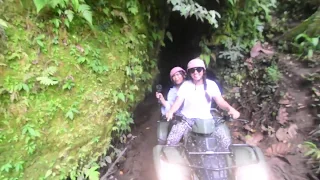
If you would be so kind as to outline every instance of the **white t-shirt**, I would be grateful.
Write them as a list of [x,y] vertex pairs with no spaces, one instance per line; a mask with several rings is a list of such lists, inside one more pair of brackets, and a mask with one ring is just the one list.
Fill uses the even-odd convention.
[[184,99],[184,105],[181,111],[181,114],[188,118],[210,119],[212,118],[212,116],[210,112],[212,99],[214,97],[221,96],[221,93],[217,85],[214,81],[206,79],[207,87],[207,92],[210,97],[210,101],[208,102],[206,98],[204,89],[204,85],[197,85],[197,86],[190,81],[185,81],[181,86],[178,91],[177,95],[182,98]]

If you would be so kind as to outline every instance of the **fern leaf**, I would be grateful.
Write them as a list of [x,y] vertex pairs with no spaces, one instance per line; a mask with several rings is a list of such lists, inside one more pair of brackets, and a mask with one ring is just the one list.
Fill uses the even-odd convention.
[[51,66],[47,68],[42,74],[43,76],[47,76],[52,75],[57,72],[57,67],[53,66]]
[[62,9],[68,8],[67,7],[67,6],[69,2],[69,0],[60,0],[59,4],[61,8]]
[[79,7],[79,0],[71,0],[72,4],[73,7],[75,11],[78,11]]
[[71,10],[67,10],[63,13],[65,13],[65,16],[66,14],[70,23],[73,19],[74,17],[74,12]]
[[46,5],[47,5],[48,1],[49,0],[33,0],[34,3],[36,7],[37,11],[38,14]]
[[70,118],[68,119],[73,120],[74,116],[73,112],[69,110],[66,114],[66,118]]
[[[50,5],[52,8],[56,8],[61,2],[62,1],[64,0],[52,0],[51,2],[50,0]],[[40,0],[40,1],[41,1],[42,0]]]
[[92,13],[90,8],[91,7],[86,4],[81,4],[79,7],[78,12],[80,12],[82,14],[83,18],[87,20],[90,25],[92,25]]
[[38,77],[36,80],[40,82],[40,84],[46,85],[47,86],[54,85],[58,84],[58,81],[56,80],[50,79],[49,77],[43,76],[45,77]]

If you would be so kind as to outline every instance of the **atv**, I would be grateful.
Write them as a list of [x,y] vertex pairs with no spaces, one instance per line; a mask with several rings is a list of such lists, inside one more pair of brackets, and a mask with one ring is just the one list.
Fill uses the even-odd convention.
[[[192,127],[192,130],[185,135],[178,145],[173,146],[165,145],[166,139],[168,135],[172,121],[167,122],[166,118],[161,118],[158,122],[157,132],[158,144],[153,149],[153,157],[156,174],[158,180],[241,180],[268,180],[267,166],[262,152],[260,148],[244,144],[230,144],[228,150],[220,151],[219,148],[219,141],[214,132],[217,127],[223,128],[225,136],[231,137],[229,129],[225,122],[228,121],[236,121],[231,118],[226,116],[220,116],[215,122],[212,120],[202,120],[198,119]],[[246,123],[249,121],[239,119],[239,121]],[[216,115],[218,113],[211,111]]]

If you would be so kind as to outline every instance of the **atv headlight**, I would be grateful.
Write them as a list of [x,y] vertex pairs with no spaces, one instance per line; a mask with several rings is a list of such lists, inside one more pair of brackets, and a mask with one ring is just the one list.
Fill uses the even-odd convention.
[[263,180],[269,180],[268,176],[267,169],[263,168],[263,166],[256,164],[252,165],[250,165],[242,167],[239,167],[237,170],[237,180],[258,180],[256,179]]
[[168,163],[162,160],[160,160],[160,173],[161,180],[184,180],[183,172],[181,171],[181,167],[178,165]]

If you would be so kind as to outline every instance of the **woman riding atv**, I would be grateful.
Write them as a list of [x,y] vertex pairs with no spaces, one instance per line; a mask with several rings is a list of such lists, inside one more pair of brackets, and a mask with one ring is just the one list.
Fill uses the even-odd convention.
[[[166,114],[170,109],[176,99],[179,88],[184,81],[186,76],[186,71],[180,67],[174,67],[170,72],[170,78],[174,85],[169,91],[167,97],[168,100],[166,101],[163,96],[162,93],[156,92],[156,98],[160,101],[162,105],[161,110],[162,116],[165,116]],[[176,113],[176,115],[179,115],[180,113],[181,108],[179,108]]]
[[[184,134],[188,132],[194,124],[195,119],[211,119],[215,122],[215,117],[210,113],[212,100],[214,100],[219,107],[224,110],[236,120],[240,115],[240,113],[232,107],[224,100],[218,87],[216,83],[206,78],[206,68],[203,60],[197,58],[189,61],[187,69],[188,75],[190,78],[191,76],[190,80],[184,82],[180,87],[177,93],[177,97],[175,101],[166,115],[168,121],[172,119],[174,114],[181,106],[183,102],[182,108],[180,112],[183,117],[182,121],[175,125],[175,128],[172,128],[168,136],[167,141],[167,145],[175,145],[179,143]],[[226,139],[223,133],[223,131],[218,129],[216,130],[216,134],[222,141],[223,148],[227,148],[231,143],[231,139]]]

